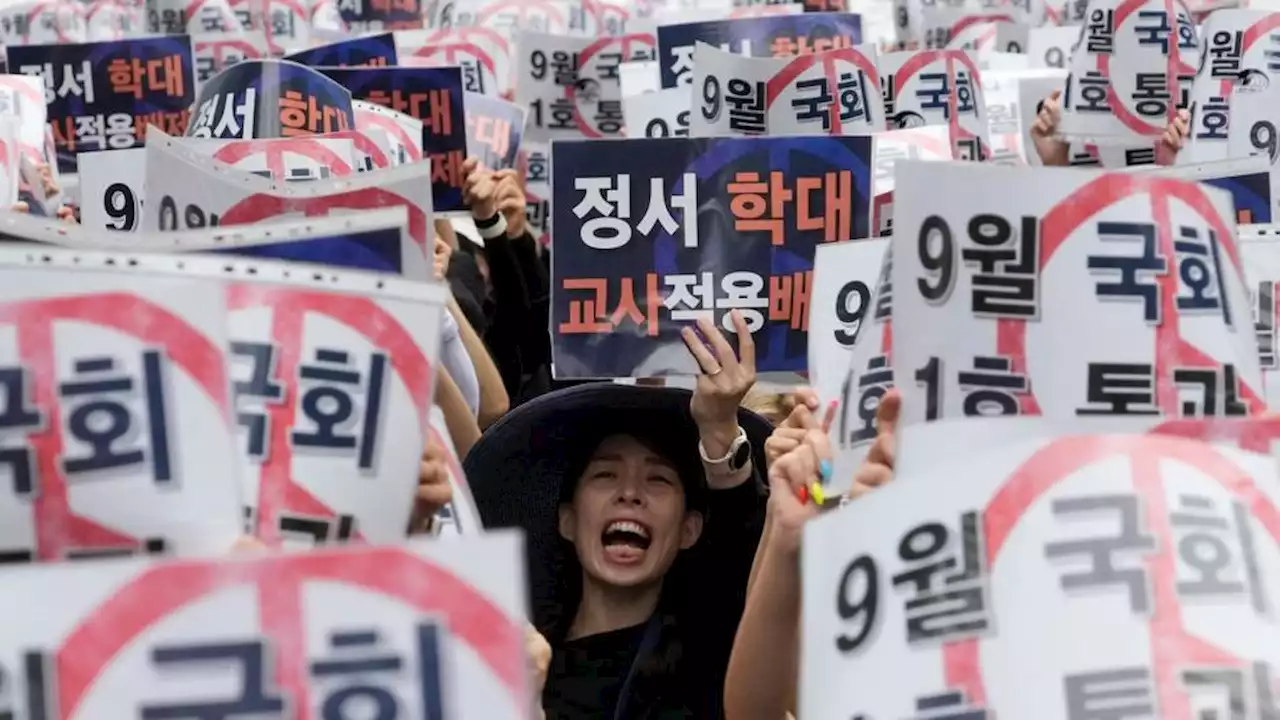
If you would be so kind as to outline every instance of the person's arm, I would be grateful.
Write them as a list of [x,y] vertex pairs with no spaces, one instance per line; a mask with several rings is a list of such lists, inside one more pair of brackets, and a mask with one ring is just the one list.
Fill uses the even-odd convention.
[[456,384],[445,368],[438,375],[435,401],[443,412],[447,428],[460,458],[464,458],[480,438],[481,431]]
[[697,319],[697,326],[702,338],[689,327],[682,328],[682,338],[701,369],[689,408],[699,430],[699,447],[707,474],[708,485],[713,489],[727,489],[739,486],[752,476],[753,470],[751,461],[736,470],[732,466],[735,442],[745,433],[738,423],[738,411],[743,398],[754,384],[756,377],[754,342],[746,322],[735,309],[731,315],[737,332],[738,344],[737,354],[721,332],[706,318]]
[[483,429],[495,422],[509,410],[510,400],[501,376],[483,341],[476,332],[455,300],[451,296],[448,307],[457,324],[460,339],[470,359],[478,385],[479,403],[477,418],[479,426]]

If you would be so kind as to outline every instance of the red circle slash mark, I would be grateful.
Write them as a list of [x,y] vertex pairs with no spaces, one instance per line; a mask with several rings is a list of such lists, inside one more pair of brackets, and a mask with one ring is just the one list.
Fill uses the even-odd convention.
[[516,17],[515,28],[523,28],[531,15],[540,12],[545,13],[548,23],[549,32],[555,32],[554,27],[563,30],[568,30],[569,22],[556,4],[545,0],[521,0],[517,2],[497,2],[478,12],[476,16],[476,25],[487,28],[490,21],[497,15],[508,10],[516,10]]
[[[621,54],[624,59],[629,59],[635,56],[633,47],[637,45],[651,47],[655,46],[654,36],[650,34],[633,34],[603,38],[589,45],[580,53],[579,68],[587,67],[591,59],[612,44],[617,43],[621,45]],[[564,89],[565,97],[574,107],[574,121],[582,135],[586,138],[602,138],[606,136],[589,124],[578,108],[577,101],[577,88],[573,84]]]
[[185,606],[220,591],[247,584],[257,586],[261,626],[273,645],[276,684],[290,698],[295,720],[312,720],[312,709],[307,686],[307,658],[301,597],[306,582],[325,581],[347,584],[401,600],[422,614],[443,618],[449,633],[470,646],[518,704],[524,700],[526,689],[524,657],[510,650],[522,647],[523,628],[469,583],[428,559],[398,548],[372,548],[304,555],[292,554],[243,560],[172,563],[148,569],[99,606],[72,631],[57,652],[58,699],[62,717],[73,717],[97,680],[108,669],[112,660],[148,629]]
[[364,155],[368,155],[376,169],[383,169],[389,167],[390,163],[386,155],[368,135],[358,130],[345,130],[325,135],[337,139],[348,139],[352,141],[356,150]]
[[[926,50],[917,52],[902,65],[895,75],[894,87],[900,94],[902,88],[922,70],[934,62],[945,60],[947,80],[952,91],[948,96],[948,125],[953,146],[952,155],[955,156],[955,143],[961,140],[971,139],[976,140],[981,147],[981,136],[965,131],[960,123],[958,108],[958,94],[955,90],[956,86],[956,64],[957,60],[969,70],[972,103],[976,105],[979,101],[976,93],[980,91],[981,79],[978,68],[964,51],[954,50]],[[979,147],[979,155],[986,156],[986,148]]]
[[384,131],[394,138],[405,150],[411,162],[417,162],[422,159],[421,138],[415,141],[393,117],[387,116],[375,111],[360,111],[357,113],[358,119],[358,124],[375,127]]
[[982,44],[988,40],[994,41],[997,32],[996,23],[1014,23],[1014,19],[1008,15],[993,15],[989,16],[979,15],[966,15],[956,22],[949,32],[949,37],[953,38],[957,37],[971,26],[982,24],[990,24],[992,27],[986,29],[975,41],[974,51],[976,52],[982,49]]
[[[492,56],[483,48],[476,44],[464,42],[448,43],[429,44],[417,49],[412,56],[436,61],[439,65],[460,65],[459,56],[468,56],[475,59],[492,74],[497,77],[496,63]],[[442,59],[433,58],[438,54],[443,55]]]
[[286,152],[306,157],[329,169],[337,176],[351,175],[352,169],[344,158],[317,140],[311,139],[272,139],[270,140],[256,140],[234,141],[223,146],[214,153],[213,157],[222,162],[233,165],[255,154],[260,153],[266,156],[268,170],[275,179],[282,179],[286,177],[284,157]]
[[231,286],[228,306],[234,310],[269,306],[273,311],[271,338],[278,348],[277,375],[284,389],[283,396],[278,403],[268,406],[271,450],[261,469],[257,502],[257,536],[266,544],[274,547],[280,545],[279,524],[281,514],[287,511],[328,518],[335,516],[333,511],[293,479],[290,434],[294,426],[298,394],[297,377],[302,352],[304,316],[309,312],[325,315],[361,334],[374,346],[386,352],[397,377],[405,384],[418,415],[420,427],[427,427],[431,393],[432,366],[415,341],[394,317],[369,298],[285,289],[272,286],[245,284]]
[[45,103],[43,95],[39,90],[33,90],[29,84],[23,82],[20,78],[25,78],[28,76],[19,76],[6,80],[6,76],[0,75],[0,87],[12,90],[23,96],[25,100],[35,104],[41,105]]
[[429,260],[434,255],[428,248],[427,222],[426,213],[414,203],[393,192],[375,187],[310,198],[289,198],[266,194],[256,194],[245,198],[228,209],[219,220],[222,225],[246,225],[290,213],[302,213],[308,217],[324,217],[336,209],[366,210],[378,208],[404,206],[408,212],[410,236]]
[[[837,61],[849,62],[863,72],[865,79],[870,82],[876,93],[880,93],[879,75],[873,61],[854,48],[841,48],[836,50],[820,53],[798,56],[789,63],[769,80],[766,91],[766,107],[771,108],[773,104],[795,79],[810,68],[821,63],[829,88],[837,88],[838,80],[835,66]],[[840,105],[834,102],[829,109],[830,117],[830,135],[844,135],[840,119]]]
[[1235,445],[1244,450],[1261,454],[1270,454],[1273,442],[1280,441],[1280,415],[1199,419],[1182,419],[1167,421],[1150,429],[1149,433],[1193,439],[1205,442]]
[[[1144,496],[1146,529],[1157,538],[1158,551],[1144,558],[1150,580],[1154,606],[1150,620],[1151,662],[1158,693],[1156,704],[1165,720],[1192,720],[1189,704],[1177,672],[1184,668],[1207,665],[1244,665],[1244,661],[1211,644],[1191,635],[1184,629],[1176,589],[1177,578],[1171,531],[1165,506],[1160,465],[1162,461],[1176,461],[1196,469],[1245,501],[1251,514],[1274,540],[1280,541],[1280,513],[1241,468],[1211,445],[1168,436],[1109,435],[1063,437],[1040,449],[1012,473],[984,510],[984,526],[987,549],[987,568],[993,568],[1006,541],[1023,515],[1050,489],[1074,476],[1080,469],[1114,456],[1127,456],[1133,464],[1134,486]],[[942,652],[947,686],[963,691],[975,705],[984,705],[987,696],[980,658],[979,639],[973,638],[945,644]]]
[[61,560],[70,549],[137,547],[137,539],[72,513],[68,485],[60,461],[63,451],[57,385],[57,367],[53,328],[58,321],[84,322],[128,334],[151,346],[162,348],[171,362],[187,374],[218,408],[229,428],[228,388],[222,352],[206,336],[166,309],[140,297],[121,292],[14,302],[0,305],[0,323],[15,326],[20,362],[31,370],[34,401],[47,418],[44,428],[28,437],[37,459],[41,490],[33,502],[36,539],[36,556],[44,560]]
[[[1178,75],[1185,69],[1194,71],[1194,68],[1186,68],[1182,61],[1177,35],[1177,14],[1174,0],[1165,0],[1164,9],[1173,28],[1167,39],[1169,46],[1169,52],[1166,64],[1166,85],[1172,97],[1176,97],[1179,92]],[[1154,125],[1136,116],[1122,103],[1113,83],[1109,83],[1107,89],[1107,100],[1115,117],[1125,126],[1140,136],[1160,135],[1166,129],[1165,125]],[[1113,27],[1120,28],[1128,17],[1146,5],[1149,0],[1125,0],[1115,10]],[[1097,58],[1097,69],[1105,79],[1111,80],[1110,68],[1111,54],[1100,54]],[[1176,102],[1169,101],[1166,123],[1171,122],[1177,113]]]
[[[1044,272],[1056,252],[1074,232],[1097,214],[1135,194],[1145,194],[1151,196],[1153,220],[1157,227],[1159,253],[1166,258],[1176,258],[1169,202],[1175,198],[1191,208],[1210,226],[1230,262],[1230,268],[1242,278],[1240,259],[1234,236],[1217,212],[1208,196],[1199,185],[1175,179],[1118,173],[1101,176],[1081,187],[1048,211],[1042,219],[1040,271]],[[1156,374],[1157,404],[1163,415],[1176,415],[1178,407],[1177,387],[1173,381],[1173,368],[1217,368],[1219,363],[1181,337],[1176,300],[1178,285],[1175,261],[1173,271],[1160,277],[1161,324],[1157,329],[1153,352]],[[1010,358],[1015,372],[1026,373],[1026,322],[1018,319],[997,320],[997,353]],[[1266,404],[1258,391],[1242,382],[1242,400],[1248,404],[1250,415],[1263,412]],[[1023,414],[1037,415],[1041,412],[1033,390],[1021,399]]]

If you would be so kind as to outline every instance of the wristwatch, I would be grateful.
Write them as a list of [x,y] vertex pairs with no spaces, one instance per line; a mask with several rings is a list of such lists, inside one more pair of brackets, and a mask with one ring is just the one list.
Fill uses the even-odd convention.
[[727,451],[723,457],[716,459],[708,457],[704,444],[699,439],[698,447],[700,456],[704,464],[714,471],[723,468],[722,474],[731,474],[736,473],[748,465],[751,459],[751,449],[748,437],[745,431],[739,426],[737,435],[730,444]]

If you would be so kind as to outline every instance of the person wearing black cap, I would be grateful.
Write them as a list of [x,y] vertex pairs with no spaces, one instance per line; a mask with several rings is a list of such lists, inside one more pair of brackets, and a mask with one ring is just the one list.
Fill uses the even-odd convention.
[[746,584],[764,520],[763,443],[772,428],[766,420],[737,406],[755,380],[754,349],[748,328],[735,311],[739,357],[716,328],[700,320],[701,338],[687,327],[682,335],[702,369],[695,392],[672,388],[595,383],[552,392],[521,405],[489,429],[466,459],[465,468],[485,527],[520,527],[525,531],[534,625],[550,642],[553,654],[542,699],[547,719],[654,720],[721,717],[725,668],[745,599]]

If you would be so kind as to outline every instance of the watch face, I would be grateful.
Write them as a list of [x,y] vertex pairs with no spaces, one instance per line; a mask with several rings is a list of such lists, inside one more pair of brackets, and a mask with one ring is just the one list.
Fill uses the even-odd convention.
[[750,442],[744,442],[739,446],[730,463],[732,470],[736,471],[746,466],[751,456],[751,447]]

